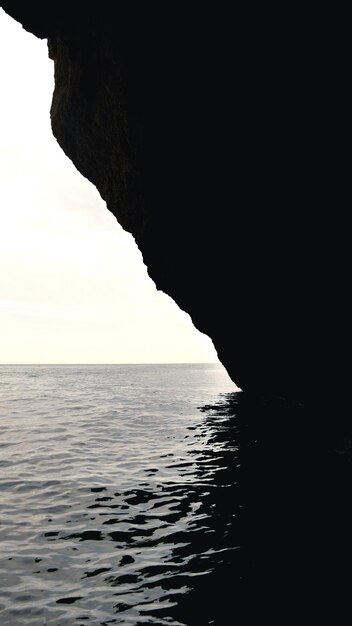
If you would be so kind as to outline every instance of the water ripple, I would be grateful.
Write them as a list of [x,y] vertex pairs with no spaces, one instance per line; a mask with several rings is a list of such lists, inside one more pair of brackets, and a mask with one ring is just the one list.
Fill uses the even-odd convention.
[[[0,489],[1,497],[0,619],[2,626],[22,624],[41,626],[52,624],[166,624],[176,626],[196,622],[174,611],[195,588],[213,572],[216,562],[223,563],[241,549],[226,541],[226,520],[213,515],[217,490],[226,487],[215,478],[224,459],[221,451],[209,446],[211,435],[205,426],[206,417],[196,408],[199,401],[215,398],[221,385],[228,386],[228,380],[221,378],[221,370],[200,368],[189,381],[190,368],[176,368],[171,377],[159,370],[111,368],[10,367],[1,373],[8,377],[3,426],[0,441],[2,448]],[[129,396],[116,392],[128,384]],[[234,499],[229,521],[237,505]],[[228,461],[233,463],[232,449]]]
[[352,436],[328,445],[321,432],[321,424],[300,409],[278,399],[267,402],[232,390],[228,380],[217,366],[50,366],[26,367],[0,367],[2,379],[1,413],[0,534],[0,626],[59,626],[119,624],[133,626],[226,626],[230,624],[287,623],[296,608],[297,624],[304,615],[316,624],[317,605],[326,611],[327,602],[338,592],[331,623],[344,623],[335,616],[344,596],[350,606],[352,544],[350,495]]

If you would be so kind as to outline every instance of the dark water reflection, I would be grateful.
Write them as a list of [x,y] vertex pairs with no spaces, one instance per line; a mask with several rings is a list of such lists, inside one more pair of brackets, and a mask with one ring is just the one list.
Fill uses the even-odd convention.
[[[350,610],[352,571],[352,515],[351,498],[352,440],[351,433],[334,414],[331,402],[316,407],[301,407],[282,400],[267,400],[242,393],[228,395],[225,403],[202,409],[209,415],[207,422],[213,433],[213,441],[223,443],[223,453],[217,464],[223,468],[224,481],[237,484],[224,493],[224,503],[228,498],[238,510],[237,524],[244,561],[241,606],[257,615],[278,618],[278,623],[287,623],[291,618],[316,620],[323,615],[325,619],[330,615],[334,623],[343,623]],[[238,447],[236,472],[231,471],[227,450],[232,448],[234,441]],[[225,600],[229,611],[236,594],[237,582]],[[227,569],[226,576],[237,570],[234,560]],[[217,577],[217,584],[222,586],[222,581]],[[214,581],[218,574],[214,570]]]

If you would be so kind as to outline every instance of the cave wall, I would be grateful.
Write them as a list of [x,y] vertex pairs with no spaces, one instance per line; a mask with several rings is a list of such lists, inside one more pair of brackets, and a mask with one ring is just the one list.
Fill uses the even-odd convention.
[[52,130],[59,143],[80,172],[95,185],[122,226],[134,235],[152,280],[191,316],[196,327],[212,338],[219,357],[235,383],[244,390],[277,395],[303,401],[347,385],[344,362],[348,324],[348,241],[345,203],[341,204],[335,140],[341,129],[336,111],[344,105],[342,73],[331,61],[331,51],[324,36],[312,35],[310,15],[298,21],[259,10],[233,14],[233,7],[217,9],[212,5],[197,10],[164,3],[75,3],[75,11],[64,3],[54,7],[1,1],[0,5],[29,31],[48,40],[49,55],[55,62],[55,88],[51,110]]

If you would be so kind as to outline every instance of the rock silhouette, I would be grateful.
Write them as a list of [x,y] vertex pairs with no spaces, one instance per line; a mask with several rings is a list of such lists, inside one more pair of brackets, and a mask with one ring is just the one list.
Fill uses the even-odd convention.
[[[36,36],[48,39],[49,54],[55,64],[55,85],[51,113],[54,136],[80,172],[94,183],[121,225],[134,235],[152,280],[192,317],[195,327],[212,337],[219,358],[237,385],[244,390],[311,403],[320,421],[324,415],[316,409],[318,397],[324,409],[331,390],[344,392],[348,385],[345,363],[349,322],[348,289],[348,237],[340,144],[347,107],[343,37],[333,37],[333,28],[324,31],[324,16],[277,13],[267,8],[252,10],[206,7],[195,9],[156,3],[127,3],[91,5],[81,2],[51,6],[2,1],[0,6]],[[344,410],[337,410],[333,419],[345,422]]]

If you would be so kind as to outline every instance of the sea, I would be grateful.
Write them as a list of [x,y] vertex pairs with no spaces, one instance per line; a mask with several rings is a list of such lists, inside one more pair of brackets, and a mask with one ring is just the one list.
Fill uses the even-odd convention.
[[[314,590],[317,586],[318,606],[325,608],[327,579],[332,576],[339,590],[350,594],[349,578],[341,574],[341,554],[351,569],[351,525],[349,481],[346,471],[351,467],[347,444],[333,449],[305,426],[301,407],[280,399],[268,400],[247,395],[235,386],[221,364],[123,365],[2,365],[0,371],[0,626],[103,626],[111,624],[169,626],[260,624],[266,604],[270,615],[282,605],[280,624],[287,624],[300,600],[305,607],[304,619],[317,619]],[[253,608],[259,609],[261,619],[249,619]],[[310,615],[305,601],[310,598]]]
[[[0,366],[0,626],[32,625],[143,624],[194,624],[204,612],[205,597],[200,596],[214,570],[241,549],[237,542],[230,540],[232,520],[239,502],[224,513],[217,511],[217,492],[234,488],[220,477],[225,461],[231,470],[236,468],[236,444],[226,447],[215,437],[221,429],[221,417],[213,424],[202,408],[237,389],[220,364],[168,365],[22,365]],[[213,610],[209,607],[203,623],[214,623]]]

